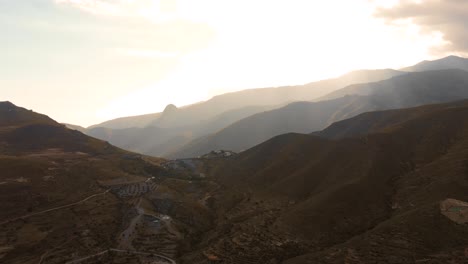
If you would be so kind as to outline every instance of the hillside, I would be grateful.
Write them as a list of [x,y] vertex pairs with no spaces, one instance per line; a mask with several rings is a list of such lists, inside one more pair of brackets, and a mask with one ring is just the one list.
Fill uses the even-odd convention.
[[16,107],[13,103],[7,101],[5,102],[0,102],[0,126],[4,127],[13,126],[18,126],[32,124],[48,124],[55,125],[56,123],[51,119],[47,116],[35,113],[31,110]]
[[[217,226],[207,237],[208,241],[199,252],[208,252],[224,260],[239,263],[266,263],[272,259],[277,263],[462,263],[466,260],[464,251],[468,240],[468,217],[464,217],[462,222],[446,211],[445,204],[453,203],[449,198],[468,202],[468,180],[467,175],[468,153],[468,100],[451,104],[401,110],[401,116],[412,116],[401,120],[401,124],[390,129],[354,138],[330,140],[308,135],[286,134],[271,139],[229,160],[211,171],[223,187],[214,198],[213,207],[219,210]],[[379,113],[384,120],[396,118],[393,110]],[[201,261],[191,261],[197,258],[195,253],[185,256],[187,263],[208,263]],[[234,202],[226,196],[237,189],[238,197]],[[371,124],[374,116],[368,115]],[[284,252],[279,257],[275,252]],[[348,123],[354,126],[352,118]]]
[[[316,102],[306,102],[294,103],[282,108],[254,115],[237,122],[212,135],[194,140],[169,156],[178,158],[198,156],[214,149],[229,149],[237,152],[245,150],[274,136],[290,132],[305,133],[320,130],[333,123],[369,111],[409,107],[427,104],[446,102],[468,98],[468,72],[460,70],[444,70],[440,71],[409,73],[383,81],[353,86],[354,94],[335,99]],[[349,90],[348,86],[342,90]]]
[[87,129],[81,126],[65,123],[61,123],[64,125],[68,128],[74,130],[76,130],[83,133],[86,133]]
[[[205,194],[183,192],[185,186],[191,181],[193,173],[182,169],[170,170],[164,167],[165,160],[144,156],[119,149],[106,142],[84,135],[78,131],[69,129],[46,116],[25,109],[8,102],[0,102],[0,222],[0,263],[9,263],[168,263],[173,264],[176,257],[190,248],[192,240],[210,224],[210,213],[198,204],[196,196]],[[194,186],[210,185],[199,181]],[[198,189],[209,190],[209,186]],[[180,239],[183,233],[185,243]]]
[[427,105],[406,109],[400,109],[381,111],[369,112],[361,114],[355,117],[334,123],[328,127],[320,131],[315,132],[310,135],[318,136],[331,139],[337,139],[364,136],[368,134],[383,133],[387,133],[399,128],[407,122],[425,115],[432,115],[437,112],[444,111],[451,108],[462,107],[467,101],[451,102],[452,103]]

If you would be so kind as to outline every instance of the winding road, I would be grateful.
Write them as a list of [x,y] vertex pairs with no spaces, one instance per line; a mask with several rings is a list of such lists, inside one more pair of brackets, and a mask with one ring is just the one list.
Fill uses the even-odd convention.
[[104,192],[92,195],[85,198],[77,202],[76,202],[69,204],[56,207],[38,212],[32,213],[18,217],[14,218],[1,222],[0,221],[0,225],[2,225],[19,220],[46,213],[75,206],[83,203],[95,197],[107,194],[112,189],[109,189]]
[[137,255],[152,256],[160,258],[171,264],[177,264],[174,260],[168,257],[161,255],[153,253],[145,252],[133,251],[123,250],[112,248],[110,248],[110,249],[102,251],[98,253],[91,255],[78,259],[66,262],[65,264],[73,264],[80,263],[94,257],[100,256],[106,254],[110,252],[124,253],[128,253]]
[[[91,258],[106,254],[110,252],[127,253],[136,255],[153,256],[162,259],[168,263],[173,264],[177,264],[176,261],[168,257],[159,254],[147,252],[133,251],[112,248],[105,250],[89,256],[67,262],[65,263],[68,264],[80,263]],[[79,201],[37,212],[28,214],[0,222],[0,226],[1,225],[7,224],[21,219],[25,219],[30,217],[47,213],[63,209],[72,207],[83,203],[87,201],[96,197],[104,195],[110,192],[111,188],[101,193],[91,195]],[[138,203],[137,207],[139,212],[139,216],[146,214],[144,210],[140,208]],[[41,263],[46,254],[44,254],[40,259],[39,263]],[[155,263],[161,263],[159,261]]]

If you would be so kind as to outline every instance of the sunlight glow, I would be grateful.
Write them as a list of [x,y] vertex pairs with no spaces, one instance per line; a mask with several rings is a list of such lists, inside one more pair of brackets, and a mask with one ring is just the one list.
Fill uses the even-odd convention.
[[[157,110],[162,110],[167,103],[174,103],[179,105],[206,99],[216,94],[243,89],[285,85],[302,84],[313,81],[337,76],[353,70],[365,68],[398,68],[406,66],[428,57],[428,51],[431,47],[443,44],[440,35],[422,35],[418,27],[410,21],[403,21],[399,24],[389,25],[372,17],[373,7],[378,6],[391,7],[399,1],[376,1],[372,6],[366,1],[276,1],[272,0],[256,1],[227,1],[211,0],[189,1],[178,0],[177,5],[177,16],[188,20],[205,23],[215,29],[216,39],[205,49],[182,56],[178,67],[162,81],[125,97],[118,98],[107,107],[101,111],[99,117],[104,119],[113,117],[121,104],[130,105],[134,112],[127,114],[140,114],[150,111],[140,102],[146,98],[160,97]],[[174,93],[183,97],[178,99]]]
[[[448,44],[440,32],[423,32],[409,19],[390,23],[373,16],[377,8],[392,8],[403,0],[334,0],[320,1],[298,0],[129,0],[47,0],[60,11],[72,13],[77,19],[63,25],[54,21],[40,19],[28,21],[33,30],[61,33],[51,35],[50,39],[43,39],[51,57],[44,58],[49,69],[46,75],[36,75],[43,87],[63,87],[67,81],[85,97],[100,96],[88,110],[94,114],[67,121],[87,125],[116,117],[162,111],[167,104],[173,103],[179,106],[207,99],[218,94],[246,89],[301,84],[338,76],[357,69],[401,68],[432,57],[431,51]],[[75,69],[59,74],[54,73],[68,66]],[[41,55],[39,47],[32,46],[32,53]],[[24,85],[20,79],[10,86]],[[58,93],[67,94],[63,89],[54,88]],[[53,112],[45,108],[37,110],[47,113]],[[15,60],[19,68],[25,67]]]

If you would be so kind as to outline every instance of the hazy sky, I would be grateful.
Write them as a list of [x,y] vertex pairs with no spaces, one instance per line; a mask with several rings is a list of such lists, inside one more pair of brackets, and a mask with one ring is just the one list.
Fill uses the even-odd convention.
[[216,94],[249,88],[305,83],[339,75],[351,70],[367,68],[398,68],[410,65],[422,60],[440,57],[449,53],[464,54],[467,49],[468,0],[428,0],[424,1],[396,0],[206,0],[0,0],[0,101],[9,100],[18,105],[49,115],[56,120],[85,126],[112,118],[161,111],[169,102],[179,106],[207,99]]

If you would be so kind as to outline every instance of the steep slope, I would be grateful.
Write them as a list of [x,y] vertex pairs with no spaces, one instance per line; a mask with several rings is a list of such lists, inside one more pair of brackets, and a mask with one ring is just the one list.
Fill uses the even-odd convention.
[[468,71],[468,59],[461,57],[451,55],[447,57],[436,60],[430,61],[424,61],[412,66],[401,69],[402,71],[409,72],[415,72],[428,71],[448,69],[459,69],[463,70]]
[[[458,223],[447,217],[439,202],[452,198],[462,201],[468,201],[468,179],[467,175],[468,149],[468,101],[424,109],[405,109],[400,116],[413,116],[400,121],[400,125],[363,137],[332,140],[302,134],[286,134],[271,139],[227,161],[212,170],[212,175],[225,186],[213,198],[213,207],[219,210],[218,225],[207,237],[198,254],[205,252],[236,263],[311,263],[464,263],[466,259],[464,253],[468,240],[468,225]],[[198,260],[195,253],[185,256],[187,263],[208,263]],[[386,121],[396,117],[394,111],[379,113]],[[233,201],[226,196],[235,189],[238,194],[237,200]],[[371,124],[375,116],[367,115]]]
[[274,136],[289,132],[308,133],[322,129],[334,122],[348,118],[364,112],[446,102],[468,98],[468,72],[460,70],[444,70],[440,71],[411,73],[378,82],[359,85],[354,89],[358,95],[347,96],[327,101],[294,103],[282,108],[259,114],[254,115],[239,121],[212,135],[195,140],[169,156],[172,157],[182,157],[197,156],[208,152],[214,149],[229,149],[235,151],[242,151]]
[[4,102],[0,102],[0,126],[4,127],[11,126],[19,126],[27,124],[55,124],[55,122],[47,116],[34,113],[33,111],[22,108],[18,108],[11,102],[6,101]]
[[66,123],[61,123],[64,125],[68,128],[74,130],[76,130],[83,133],[86,133],[87,129],[81,126],[77,125],[70,124]]

